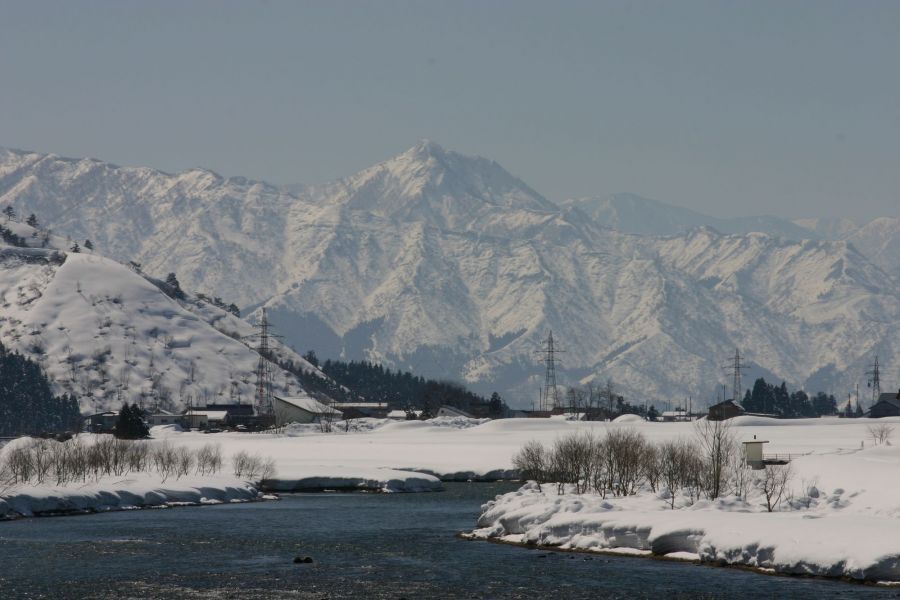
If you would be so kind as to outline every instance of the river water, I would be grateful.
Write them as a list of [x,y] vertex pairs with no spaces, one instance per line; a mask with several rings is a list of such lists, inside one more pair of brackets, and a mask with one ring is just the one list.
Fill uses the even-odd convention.
[[[281,501],[209,507],[135,511],[83,516],[34,519],[0,523],[0,599],[39,598],[195,599],[324,598],[578,598],[869,598],[900,597],[900,591],[820,580],[766,576],[749,572],[654,560],[559,553],[457,539],[454,533],[472,528],[481,503],[516,486],[508,484],[448,484],[446,492],[427,494],[317,494],[285,495]],[[312,556],[313,564],[293,564],[294,556]]]

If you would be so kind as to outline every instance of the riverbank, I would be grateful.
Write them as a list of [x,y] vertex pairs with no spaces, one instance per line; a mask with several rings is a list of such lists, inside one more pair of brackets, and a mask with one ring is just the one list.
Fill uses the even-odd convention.
[[493,541],[538,548],[685,560],[709,565],[742,567],[770,573],[822,577],[896,586],[900,580],[900,522],[895,517],[870,511],[869,505],[849,511],[854,495],[842,502],[843,489],[799,500],[792,510],[771,513],[762,511],[753,504],[729,496],[713,502],[699,501],[690,506],[670,510],[663,495],[645,493],[625,498],[603,498],[595,494],[558,493],[556,486],[530,483],[516,491],[499,496],[483,505],[476,529],[464,535],[465,539]]
[[122,477],[101,477],[98,481],[60,486],[45,484],[28,484],[14,486],[0,494],[0,520],[12,520],[21,518],[85,514],[154,508],[167,508],[185,506],[199,506],[250,502],[277,498],[260,492],[258,488],[250,483],[233,477],[221,476],[194,477],[177,480],[162,481],[159,477],[148,474],[135,474]]

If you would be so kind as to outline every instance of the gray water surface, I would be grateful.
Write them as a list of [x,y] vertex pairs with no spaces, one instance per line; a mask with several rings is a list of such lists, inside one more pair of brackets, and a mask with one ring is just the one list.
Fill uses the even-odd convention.
[[[900,597],[899,591],[829,581],[767,576],[749,572],[637,558],[623,558],[551,552],[456,539],[456,532],[473,528],[481,503],[517,486],[509,484],[448,484],[446,492],[426,494],[315,494],[285,495],[281,501],[209,507],[135,511],[83,516],[34,519],[0,523],[0,599],[41,598],[165,599],[358,598],[552,598],[559,600],[574,598],[876,598]],[[293,557],[311,555],[314,564],[292,564]]]

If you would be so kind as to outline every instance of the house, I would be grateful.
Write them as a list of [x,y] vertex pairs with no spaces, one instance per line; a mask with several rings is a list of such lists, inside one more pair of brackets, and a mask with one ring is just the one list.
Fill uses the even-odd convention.
[[155,426],[164,425],[181,424],[183,419],[182,415],[180,415],[160,409],[154,413],[147,415],[146,419],[148,426],[152,427]]
[[460,409],[447,405],[442,405],[438,410],[435,416],[438,417],[456,417],[475,418],[470,414]]
[[207,404],[205,408],[199,408],[197,409],[206,412],[212,411],[217,412],[224,411],[226,414],[224,425],[230,427],[234,427],[241,425],[257,428],[261,419],[255,413],[253,405],[249,404],[240,404],[236,403],[230,404],[223,403],[221,404]]
[[119,415],[118,411],[108,411],[91,415],[85,418],[85,428],[88,432],[95,433],[113,433]]
[[739,404],[729,399],[709,407],[708,420],[719,421],[727,420],[745,414],[745,409]]
[[343,413],[334,407],[316,400],[308,396],[289,397],[273,396],[275,419],[281,423],[307,423],[318,422],[324,419],[339,420],[343,419]]
[[396,420],[407,420],[409,412],[413,413],[416,419],[420,418],[423,411],[419,410],[414,410],[410,411],[398,409],[399,410],[392,410],[387,413],[386,418]]
[[895,395],[893,392],[881,393],[876,403],[867,411],[866,416],[873,418],[879,418],[891,416],[900,416],[900,390]]
[[690,415],[684,409],[678,408],[678,409],[663,412],[661,416],[663,422],[672,422],[691,421]]
[[351,419],[368,417],[377,418],[386,418],[389,412],[389,407],[387,403],[371,402],[337,402],[330,405],[343,413],[344,419]]

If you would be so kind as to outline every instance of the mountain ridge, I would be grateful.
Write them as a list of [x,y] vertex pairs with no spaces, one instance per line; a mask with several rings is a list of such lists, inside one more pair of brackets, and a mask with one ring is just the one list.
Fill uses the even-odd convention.
[[[613,377],[631,397],[654,401],[674,395],[708,398],[717,396],[723,361],[739,345],[757,374],[826,389],[850,389],[875,351],[887,362],[899,359],[897,283],[849,240],[801,239],[755,233],[727,233],[704,221],[682,230],[651,235],[618,231],[575,201],[554,204],[489,159],[465,157],[425,140],[401,154],[333,183],[303,187],[295,195],[280,187],[238,178],[204,179],[196,186],[149,171],[139,185],[111,169],[93,170],[94,179],[63,164],[37,182],[43,194],[10,190],[25,177],[9,177],[0,159],[0,202],[43,214],[59,230],[89,239],[121,260],[137,260],[149,273],[176,271],[185,285],[257,309],[264,306],[290,344],[328,356],[374,360],[429,376],[463,378],[481,392],[500,389],[514,404],[529,405],[542,373],[532,353],[549,328],[568,346],[561,373],[570,382]],[[778,220],[777,226],[811,239],[824,237],[791,221]],[[53,207],[71,202],[70,194],[81,194],[78,220]],[[693,220],[706,218],[700,213],[674,208]],[[751,218],[740,222],[765,225],[771,221]],[[887,323],[874,336],[872,322]],[[859,341],[849,348],[840,339]]]

